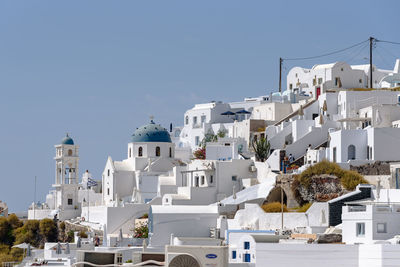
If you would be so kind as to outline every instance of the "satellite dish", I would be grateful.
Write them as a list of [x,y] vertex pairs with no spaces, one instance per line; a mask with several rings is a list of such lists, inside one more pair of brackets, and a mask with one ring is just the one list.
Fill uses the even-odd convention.
[[173,258],[169,265],[169,267],[200,267],[200,265],[197,260],[193,257],[192,256],[183,254],[184,255],[179,255]]

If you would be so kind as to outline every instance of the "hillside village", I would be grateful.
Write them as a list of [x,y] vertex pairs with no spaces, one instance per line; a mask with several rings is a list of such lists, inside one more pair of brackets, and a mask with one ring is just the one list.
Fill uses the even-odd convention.
[[44,202],[32,203],[28,211],[28,220],[52,219],[58,227],[63,223],[64,238],[42,243],[42,248],[26,243],[22,248],[25,254],[20,266],[70,266],[82,262],[97,264],[146,264],[150,266],[309,266],[311,257],[315,266],[383,266],[400,265],[400,59],[396,59],[393,69],[381,69],[374,65],[350,65],[345,62],[315,65],[311,68],[294,67],[288,72],[286,89],[229,103],[218,101],[197,104],[182,115],[182,126],[159,125],[156,118],[151,117],[146,125],[132,125],[131,141],[126,146],[126,159],[105,158],[101,179],[93,178],[90,171],[79,165],[79,136],[65,135],[55,147],[55,172],[54,183]]

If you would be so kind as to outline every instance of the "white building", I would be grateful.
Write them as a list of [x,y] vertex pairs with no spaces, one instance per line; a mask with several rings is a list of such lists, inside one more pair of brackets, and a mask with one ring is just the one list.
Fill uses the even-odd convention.
[[126,202],[147,203],[157,196],[159,175],[168,174],[178,162],[175,158],[175,147],[171,140],[169,132],[161,126],[152,122],[137,129],[132,136],[132,142],[128,144],[127,157],[124,161],[114,161],[110,156],[108,159],[102,175],[103,193],[103,200],[104,205],[115,205],[119,202]]
[[[362,65],[350,65],[344,62],[336,62],[329,64],[321,64],[315,65],[310,69],[299,67],[295,67],[290,70],[287,76],[287,89],[293,92],[302,92],[317,97],[328,90],[333,89],[366,88],[370,88],[369,82],[370,80],[370,67],[368,64]],[[397,59],[393,70],[386,70],[378,69],[374,64],[372,68],[373,82],[372,88],[393,87],[399,86],[400,76],[400,60]]]
[[257,176],[257,171],[252,160],[236,159],[228,160],[195,160],[187,166],[186,170],[176,174],[175,181],[182,181],[181,186],[177,186],[175,193],[171,193],[163,195],[162,200],[162,205],[206,205],[214,203],[232,195],[235,192],[240,191],[243,187],[243,180],[248,179],[255,179]]

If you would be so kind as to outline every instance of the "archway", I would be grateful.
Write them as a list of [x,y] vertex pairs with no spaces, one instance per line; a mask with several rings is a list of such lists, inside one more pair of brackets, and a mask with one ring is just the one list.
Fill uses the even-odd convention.
[[287,196],[284,190],[281,190],[281,187],[278,186],[278,187],[273,188],[268,195],[263,204],[271,203],[273,202],[277,202],[281,203],[281,193],[283,193],[283,202],[286,206],[287,204]]

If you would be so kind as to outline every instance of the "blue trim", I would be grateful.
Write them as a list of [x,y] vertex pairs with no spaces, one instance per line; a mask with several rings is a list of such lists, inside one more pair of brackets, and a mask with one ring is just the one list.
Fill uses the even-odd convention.
[[[228,245],[229,243],[229,234],[232,233],[268,233],[273,234],[271,233],[275,234],[275,231],[273,230],[226,230],[226,240]],[[150,215],[149,216],[150,218]]]

